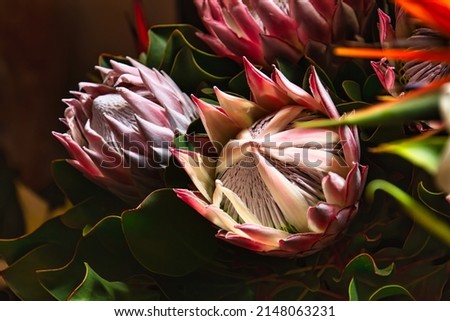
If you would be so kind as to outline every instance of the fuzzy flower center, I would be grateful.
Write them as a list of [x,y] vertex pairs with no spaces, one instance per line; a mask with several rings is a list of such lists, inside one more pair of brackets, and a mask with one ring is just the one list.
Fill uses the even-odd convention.
[[93,101],[92,106],[91,128],[104,138],[107,143],[117,147],[118,140],[111,129],[109,125],[110,120],[108,118],[113,119],[128,127],[135,127],[136,123],[135,114],[127,101],[119,94],[112,93],[96,97]]
[[[285,188],[298,188],[301,193],[305,209],[315,205],[319,202],[325,201],[324,193],[322,189],[322,180],[327,175],[329,166],[314,158],[319,152],[323,157],[324,162],[333,162],[345,167],[346,165],[342,155],[342,147],[335,132],[329,131],[329,141],[320,140],[307,142],[285,141],[269,141],[278,134],[294,129],[294,123],[307,121],[320,117],[304,109],[279,131],[267,133],[267,129],[272,125],[275,115],[271,115],[257,122],[248,130],[243,131],[238,137],[250,134],[248,141],[250,145],[257,149],[262,160],[269,166],[275,169],[285,177],[293,185]],[[297,226],[291,218],[287,216],[277,202],[260,173],[255,156],[253,152],[247,152],[242,148],[243,156],[216,177],[222,182],[223,186],[233,191],[264,226],[271,227],[293,233],[305,231],[305,226]],[[244,223],[230,200],[224,196],[221,205],[228,214],[239,223]],[[306,216],[306,209],[304,213],[299,212],[298,215]]]

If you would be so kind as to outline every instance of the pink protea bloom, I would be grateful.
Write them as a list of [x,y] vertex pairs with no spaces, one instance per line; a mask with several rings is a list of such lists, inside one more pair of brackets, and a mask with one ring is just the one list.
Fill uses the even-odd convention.
[[[397,60],[388,60],[384,58],[380,61],[376,62],[372,62],[372,66],[383,87],[393,96],[398,96],[406,90],[426,85],[450,74],[450,66],[445,63],[434,62],[415,60],[410,60],[405,62]],[[403,46],[409,49],[445,48],[448,42],[447,38],[432,29],[418,25],[402,8],[397,8],[395,18],[395,22],[396,26],[395,31],[392,25],[390,16],[385,13],[380,9],[378,11],[379,21],[378,26],[380,37],[380,43],[384,48],[388,48],[392,46]]]
[[67,106],[63,120],[69,129],[67,133],[52,133],[66,147],[72,158],[68,162],[83,173],[89,179],[112,192],[134,206],[155,189],[163,187],[162,170],[167,166],[170,155],[169,147],[177,133],[184,133],[191,121],[197,117],[196,108],[187,95],[183,93],[168,75],[129,59],[132,66],[117,62],[111,61],[112,69],[97,67],[104,79],[103,84],[91,83],[80,83],[80,92],[72,92],[75,98],[65,99]]
[[366,18],[376,2],[372,0],[306,0],[302,1],[274,0],[252,0],[248,1],[234,0],[194,0],[201,18],[210,34],[198,34],[217,54],[242,62],[242,56],[247,57],[251,62],[268,68],[278,58],[283,58],[296,63],[305,52],[309,51],[307,47],[311,46],[311,53],[319,53],[318,59],[322,58],[328,44],[340,42],[344,40],[353,40],[361,33]]
[[358,204],[365,182],[367,168],[359,164],[360,151],[358,135],[355,128],[347,127],[332,129],[306,129],[295,126],[300,122],[306,122],[314,119],[339,117],[336,108],[313,67],[310,79],[312,96],[288,80],[279,70],[275,69],[270,79],[244,59],[246,75],[254,99],[250,101],[215,89],[220,106],[212,105],[194,97],[203,124],[218,153],[218,157],[209,157],[194,151],[180,150],[172,151],[191,178],[198,190],[175,189],[178,196],[219,228],[217,237],[250,250],[276,256],[303,256],[311,254],[329,245],[341,235],[358,210]]

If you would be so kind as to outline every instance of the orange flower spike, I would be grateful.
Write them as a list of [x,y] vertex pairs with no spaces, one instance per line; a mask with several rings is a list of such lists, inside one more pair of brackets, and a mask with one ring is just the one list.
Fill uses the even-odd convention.
[[407,60],[417,60],[435,62],[446,62],[450,63],[450,49],[422,50],[394,49],[359,48],[339,47],[334,49],[334,53],[338,56],[344,56],[358,58],[364,58],[381,59],[386,57],[390,59]]
[[402,7],[406,11],[411,15],[420,20],[427,25],[432,28],[450,37],[450,2],[447,0],[423,0],[419,1],[415,0],[397,0],[396,3]]

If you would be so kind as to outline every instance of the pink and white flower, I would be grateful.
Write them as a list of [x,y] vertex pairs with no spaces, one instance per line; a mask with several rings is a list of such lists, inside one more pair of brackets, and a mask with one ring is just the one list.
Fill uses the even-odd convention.
[[152,191],[163,186],[162,172],[167,165],[170,155],[169,146],[177,134],[184,133],[191,121],[197,117],[195,106],[187,95],[183,93],[168,75],[155,69],[151,69],[129,58],[130,65],[111,61],[112,69],[97,67],[103,77],[103,84],[80,82],[80,91],[72,92],[74,98],[64,100],[68,106],[65,111],[65,116],[62,120],[70,130],[65,133],[52,133],[65,146],[72,158],[68,162],[83,173],[89,179],[112,192],[129,203],[135,205],[141,201]]
[[335,129],[305,129],[297,127],[297,123],[323,118],[340,118],[336,108],[313,67],[310,79],[311,95],[288,80],[279,70],[275,69],[270,79],[244,59],[245,72],[254,99],[250,100],[228,94],[215,88],[220,106],[213,105],[193,97],[203,124],[218,153],[218,157],[210,157],[193,151],[173,150],[174,154],[191,178],[198,190],[175,189],[178,196],[219,228],[217,237],[241,247],[261,253],[277,256],[303,256],[311,254],[331,244],[342,234],[357,211],[359,200],[365,183],[367,168],[359,163],[360,151],[358,134],[355,128],[346,126]]

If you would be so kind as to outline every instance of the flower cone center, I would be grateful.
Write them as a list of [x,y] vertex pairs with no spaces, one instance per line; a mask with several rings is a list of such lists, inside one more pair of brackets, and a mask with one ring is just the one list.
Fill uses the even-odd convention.
[[[267,165],[281,173],[289,182],[287,188],[294,188],[299,189],[305,204],[304,208],[315,206],[318,202],[326,200],[322,189],[322,180],[328,172],[308,162],[308,158],[301,159],[310,152],[310,147],[317,148],[317,145],[301,144],[296,147],[295,142],[281,142],[288,147],[295,147],[299,157],[292,162],[282,160],[286,152],[277,142],[273,142],[273,146],[263,146],[260,139],[273,117],[272,115],[254,124],[248,131],[237,136],[250,136],[247,144],[252,151],[257,150],[260,156],[259,161],[264,161]],[[253,215],[265,226],[287,231],[293,233],[298,232],[305,227],[294,226],[286,216],[263,179],[257,165],[257,160],[254,154],[242,147],[243,156],[221,173],[217,177],[225,187],[233,191],[244,203]],[[230,200],[224,197],[221,205],[228,214],[238,222],[243,223],[234,207]],[[341,146],[334,141],[321,146],[324,152],[330,153],[332,157],[340,158]],[[310,113],[301,113],[281,131],[292,129],[295,122],[300,121],[307,121],[320,117]],[[306,217],[306,210],[297,214]]]
[[108,116],[128,127],[134,127],[136,124],[135,115],[128,103],[121,95],[113,93],[96,97],[93,101],[92,109],[91,128],[104,138],[106,142],[110,143],[112,145],[117,145],[117,140],[108,123],[106,116]]

